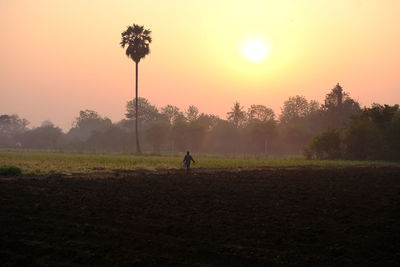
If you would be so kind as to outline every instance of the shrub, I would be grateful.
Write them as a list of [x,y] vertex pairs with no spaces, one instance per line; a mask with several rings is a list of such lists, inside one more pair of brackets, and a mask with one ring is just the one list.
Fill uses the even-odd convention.
[[341,140],[340,133],[335,129],[329,129],[314,138],[310,144],[310,145],[305,148],[303,152],[304,156],[309,159],[313,158],[322,159],[337,159],[341,157]]
[[15,166],[3,166],[1,167],[0,168],[0,176],[20,176],[22,173],[21,169]]

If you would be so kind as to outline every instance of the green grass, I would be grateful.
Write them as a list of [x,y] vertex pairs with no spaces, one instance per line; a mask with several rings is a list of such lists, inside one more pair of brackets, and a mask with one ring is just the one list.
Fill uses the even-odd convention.
[[[23,173],[28,174],[71,173],[86,173],[96,171],[110,171],[116,169],[131,170],[146,169],[144,170],[176,169],[181,168],[181,163],[183,156],[135,156],[131,155],[101,154],[56,153],[50,152],[0,151],[0,166],[16,166],[22,169]],[[248,156],[217,156],[193,155],[197,163],[192,167],[197,168],[240,168],[263,167],[267,166],[276,167],[303,166],[345,166],[368,165],[391,165],[400,166],[400,163],[395,163],[375,161],[371,162],[365,161],[327,161],[307,160],[299,158],[279,158]]]

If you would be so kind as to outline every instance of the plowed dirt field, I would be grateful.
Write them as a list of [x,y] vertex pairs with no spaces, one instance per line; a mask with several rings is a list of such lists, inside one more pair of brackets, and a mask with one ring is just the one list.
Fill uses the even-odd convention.
[[223,266],[400,266],[400,167],[361,167],[325,168],[312,167],[209,170],[195,170],[188,175],[180,171],[142,172],[129,172],[119,171],[104,173],[0,178],[0,265],[7,266]]

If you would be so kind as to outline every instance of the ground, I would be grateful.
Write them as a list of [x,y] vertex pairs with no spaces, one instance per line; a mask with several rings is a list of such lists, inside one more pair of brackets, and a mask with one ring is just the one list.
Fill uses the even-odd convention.
[[189,176],[178,170],[148,171],[118,171],[68,175],[55,174],[0,178],[0,257],[3,266],[207,266],[400,266],[400,168],[396,166],[316,167],[300,167],[278,167],[247,169],[194,170]]

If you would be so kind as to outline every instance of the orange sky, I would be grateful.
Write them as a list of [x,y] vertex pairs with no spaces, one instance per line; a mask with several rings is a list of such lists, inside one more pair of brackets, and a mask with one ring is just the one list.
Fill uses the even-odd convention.
[[[66,1],[42,0],[0,0],[0,114],[15,113],[31,121],[31,126],[39,125],[43,120],[50,120],[67,130],[80,110],[93,109],[115,121],[123,119],[126,102],[133,97],[134,65],[125,55],[119,45],[121,33],[127,25],[134,23],[144,25],[152,30],[153,41],[150,55],[140,63],[140,83],[139,94],[158,106],[172,104],[184,109],[190,104],[198,106],[201,111],[216,114],[223,117],[236,100],[246,107],[252,104],[263,104],[272,108],[278,113],[284,100],[293,95],[303,95],[310,99],[323,100],[325,94],[339,82],[350,95],[364,105],[369,105],[373,102],[392,104],[400,103],[400,1],[394,0],[248,0],[244,1],[224,0],[189,1],[185,0],[148,0],[144,1],[126,0],[70,0]],[[269,59],[257,64],[246,61],[239,52],[239,47],[249,36],[256,35],[266,39],[271,49]]]

